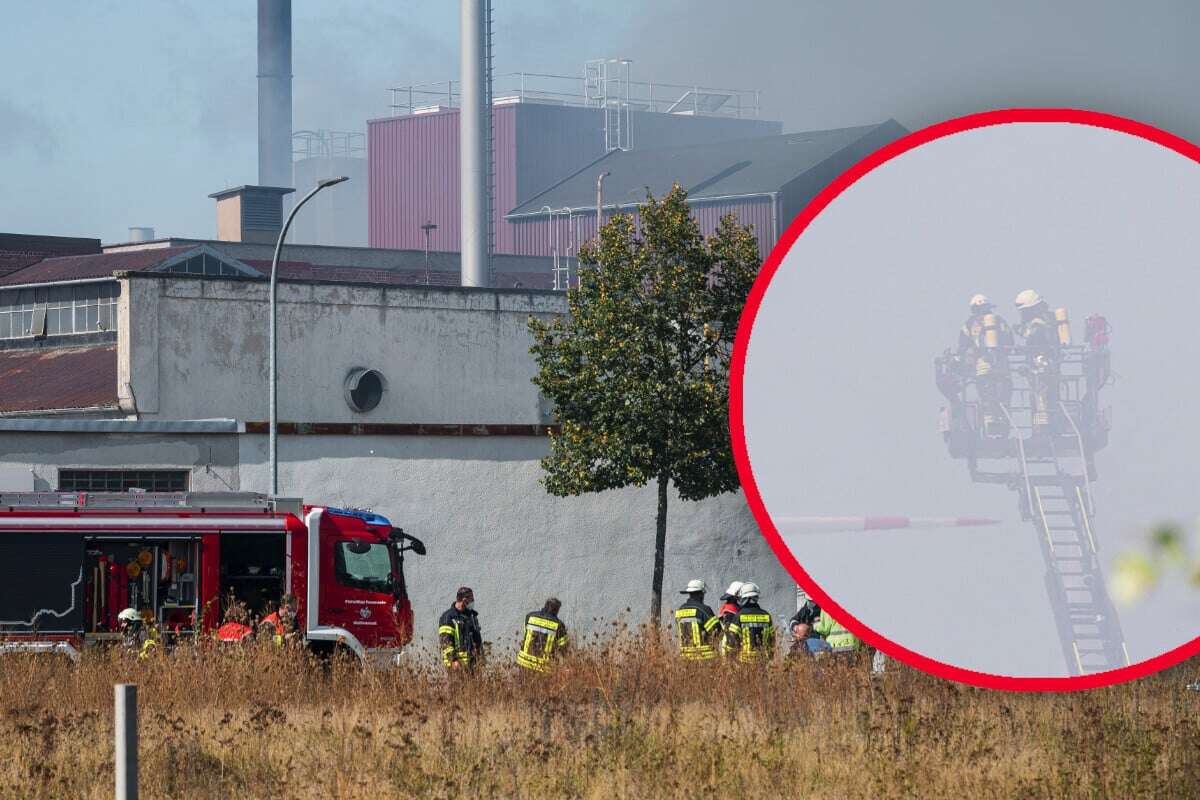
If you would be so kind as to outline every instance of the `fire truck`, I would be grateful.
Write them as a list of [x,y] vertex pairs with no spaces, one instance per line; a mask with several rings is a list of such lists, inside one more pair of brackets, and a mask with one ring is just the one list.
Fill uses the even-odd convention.
[[35,493],[0,493],[0,651],[57,652],[76,660],[83,649],[120,640],[117,615],[131,606],[153,621],[166,643],[203,638],[220,625],[224,608],[234,601],[260,616],[277,607],[286,594],[294,596],[297,607],[296,628],[308,648],[322,655],[345,648],[367,664],[392,664],[412,637],[413,617],[402,570],[405,552],[425,555],[424,544],[375,512],[303,504],[302,500],[245,493]]

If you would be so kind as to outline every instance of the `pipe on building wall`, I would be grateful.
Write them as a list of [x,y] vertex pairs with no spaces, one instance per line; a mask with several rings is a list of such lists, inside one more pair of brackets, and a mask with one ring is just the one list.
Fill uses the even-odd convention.
[[258,25],[257,29],[258,57],[258,141],[259,186],[292,187],[292,42],[291,31],[292,9],[291,0],[258,0]]
[[489,282],[489,230],[488,185],[491,176],[489,142],[491,110],[488,100],[486,33],[488,0],[460,0],[460,107],[459,118],[460,174],[460,217],[461,285],[473,287],[487,287]]

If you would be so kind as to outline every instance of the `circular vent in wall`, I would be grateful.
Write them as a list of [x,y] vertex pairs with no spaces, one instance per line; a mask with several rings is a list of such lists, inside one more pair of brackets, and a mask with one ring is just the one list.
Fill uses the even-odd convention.
[[369,412],[378,406],[386,387],[386,383],[382,374],[376,370],[364,368],[354,368],[348,375],[345,382],[345,399],[351,409],[357,412]]

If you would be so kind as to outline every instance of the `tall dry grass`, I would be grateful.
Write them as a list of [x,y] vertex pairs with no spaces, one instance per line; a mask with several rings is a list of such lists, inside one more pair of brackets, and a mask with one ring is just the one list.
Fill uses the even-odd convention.
[[755,668],[680,663],[667,648],[632,636],[583,646],[552,676],[521,674],[507,662],[490,664],[469,680],[451,680],[423,657],[395,670],[365,671],[348,662],[325,667],[296,653],[257,647],[235,653],[184,648],[139,662],[118,652],[91,653],[78,665],[41,658],[9,658],[0,663],[0,797],[110,798],[112,790],[112,685],[118,681],[139,684],[142,796],[158,798],[395,797],[671,797],[798,796],[820,798],[893,797],[994,797],[1055,798],[1200,797],[1200,696],[1183,690],[1199,664],[1111,689],[1061,695],[1010,694],[967,688],[902,668],[873,680],[864,669],[808,661]]

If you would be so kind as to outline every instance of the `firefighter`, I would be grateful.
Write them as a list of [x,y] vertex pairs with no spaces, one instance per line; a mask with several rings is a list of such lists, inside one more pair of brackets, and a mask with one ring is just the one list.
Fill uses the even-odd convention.
[[296,629],[296,609],[295,596],[288,594],[283,597],[279,609],[263,618],[259,628],[265,628],[267,634],[275,644],[280,646],[295,639]]
[[516,658],[517,664],[523,668],[543,673],[551,671],[554,660],[564,654],[568,645],[567,627],[557,616],[561,608],[561,601],[552,597],[546,600],[542,608],[526,615],[522,643]]
[[473,608],[474,595],[471,588],[464,586],[457,590],[455,602],[439,619],[438,637],[445,667],[452,671],[473,670],[482,661],[482,639],[477,613]]
[[1059,344],[1056,319],[1043,298],[1033,289],[1025,289],[1016,296],[1015,303],[1021,315],[1019,330],[1027,354],[1032,398],[1032,423],[1034,435],[1040,435],[1049,432],[1058,402],[1058,368]]
[[688,596],[688,600],[681,605],[674,613],[679,642],[680,654],[686,660],[705,661],[717,658],[716,646],[721,635],[720,620],[704,601],[706,586],[702,579],[692,579],[680,593]]
[[217,640],[223,643],[244,643],[253,637],[254,630],[249,624],[249,615],[245,606],[239,602],[235,602],[227,607],[224,617],[224,622],[217,630]]
[[738,602],[738,592],[745,583],[741,581],[732,581],[720,599],[721,605],[717,613],[720,627],[719,648],[721,655],[732,656],[734,651],[728,647],[728,634],[729,626],[736,616],[739,609]]
[[812,626],[812,631],[823,637],[831,653],[839,659],[856,660],[865,650],[865,644],[855,635],[838,622],[826,611],[821,608],[819,616]]
[[1004,409],[1010,402],[1012,386],[1006,349],[1012,345],[1012,332],[1007,322],[994,311],[994,306],[986,295],[976,294],[969,300],[969,316],[960,329],[957,355],[967,366],[968,374],[973,373],[980,404],[982,433],[985,437],[1006,438],[1009,432],[1008,418]]
[[776,633],[770,614],[759,606],[759,589],[756,584],[749,582],[741,586],[738,593],[739,609],[729,627],[727,637],[730,646],[734,648],[738,662],[751,663],[770,660],[774,654],[776,643]]
[[122,646],[128,653],[136,653],[140,659],[145,659],[153,649],[157,647],[157,631],[152,627],[147,625],[142,614],[130,606],[121,611],[118,615],[118,624],[122,639]]

